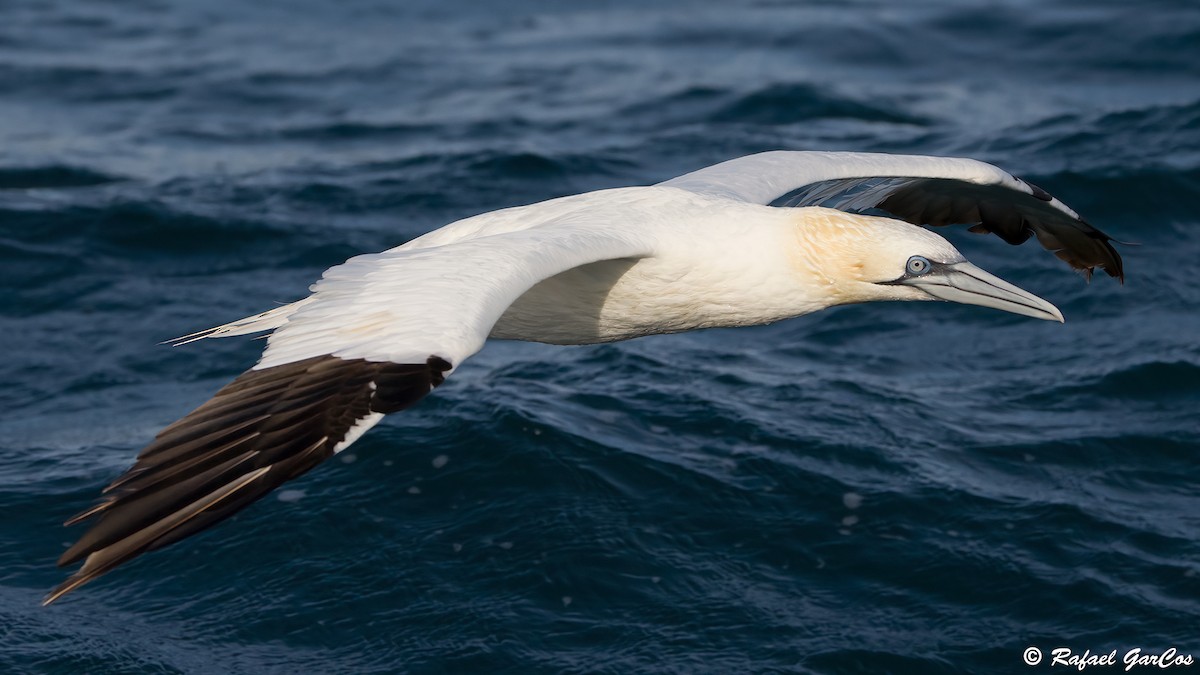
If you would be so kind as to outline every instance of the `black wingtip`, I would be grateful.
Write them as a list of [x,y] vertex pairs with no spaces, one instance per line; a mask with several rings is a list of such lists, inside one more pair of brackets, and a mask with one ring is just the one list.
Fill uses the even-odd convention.
[[353,428],[373,416],[409,408],[443,381],[452,364],[434,355],[421,364],[400,364],[323,356],[270,368],[248,371],[218,392],[212,399],[165,429],[139,454],[137,463],[109,486],[105,500],[66,521],[71,525],[97,516],[98,520],[57,560],[60,567],[83,560],[82,567],[47,595],[42,604],[47,605],[131,559],[197,533],[225,519],[287,481],[308,471],[333,454]]
[[1046,202],[1051,202],[1055,198],[1046,191],[1038,186],[1022,179],[1018,179],[1020,180],[1031,189],[1032,196],[1039,200]]

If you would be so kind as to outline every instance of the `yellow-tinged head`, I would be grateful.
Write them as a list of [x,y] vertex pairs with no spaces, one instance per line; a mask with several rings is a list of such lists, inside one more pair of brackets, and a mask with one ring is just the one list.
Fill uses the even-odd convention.
[[796,209],[800,221],[796,230],[797,244],[793,265],[832,296],[834,305],[889,300],[943,300],[990,307],[1041,319],[1063,321],[1061,313],[1050,303],[992,275],[972,264],[948,241],[929,230],[893,219],[852,214],[825,208]]

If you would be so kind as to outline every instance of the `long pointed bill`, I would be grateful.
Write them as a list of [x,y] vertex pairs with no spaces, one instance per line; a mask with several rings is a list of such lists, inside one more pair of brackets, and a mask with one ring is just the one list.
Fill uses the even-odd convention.
[[995,276],[968,262],[950,264],[935,264],[932,271],[924,276],[907,279],[903,283],[914,286],[939,299],[955,302],[983,306],[1040,319],[1064,322],[1061,312],[1051,303]]

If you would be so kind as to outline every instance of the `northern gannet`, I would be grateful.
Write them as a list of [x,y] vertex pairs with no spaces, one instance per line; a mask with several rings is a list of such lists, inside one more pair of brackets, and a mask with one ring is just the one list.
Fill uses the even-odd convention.
[[[559,344],[599,343],[704,328],[765,324],[843,304],[890,300],[944,300],[985,306],[1046,320],[1064,320],[1055,306],[968,263],[950,242],[918,225],[973,224],[972,231],[996,234],[1012,245],[1032,237],[1088,277],[1096,267],[1123,281],[1122,263],[1109,238],[1044,191],[991,165],[970,159],[877,154],[776,151],[734,159],[654,185],[602,190],[468,217],[382,253],[358,256],[326,271],[306,299],[182,338],[177,343],[273,330],[259,362],[185,417],[165,428],[138,456],[135,464],[106,488],[102,502],[67,521],[68,525],[95,517],[94,525],[57,561],[60,566],[83,560],[83,566],[45,598],[45,605],[143,552],[166,546],[215,524],[349,446],[387,413],[401,411],[418,402],[493,337]],[[898,219],[855,213],[879,209]]]

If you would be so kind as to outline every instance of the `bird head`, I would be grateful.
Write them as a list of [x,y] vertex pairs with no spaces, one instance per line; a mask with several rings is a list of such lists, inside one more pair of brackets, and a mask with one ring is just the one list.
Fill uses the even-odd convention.
[[1063,321],[1062,313],[1049,302],[993,275],[971,263],[946,239],[926,229],[897,220],[818,209],[815,226],[804,235],[810,242],[818,238],[824,251],[818,255],[820,273],[826,283],[834,287],[839,304],[886,300],[941,300],[982,306],[1046,320]]

